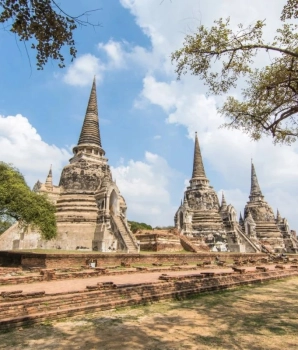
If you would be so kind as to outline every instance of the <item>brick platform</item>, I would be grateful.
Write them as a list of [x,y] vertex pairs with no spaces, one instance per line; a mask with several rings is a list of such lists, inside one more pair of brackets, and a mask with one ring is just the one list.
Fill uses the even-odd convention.
[[[230,288],[237,286],[294,276],[298,276],[298,269],[288,266],[284,269],[275,268],[271,265],[269,271],[253,268],[241,269],[241,274],[239,271],[231,272],[231,270],[201,271],[201,273],[186,272],[158,273],[115,276],[107,276],[95,279],[87,279],[83,284],[81,280],[69,281],[64,288],[57,288],[59,283],[66,285],[63,281],[44,282],[32,285],[5,286],[0,288],[0,328],[23,325],[29,323],[37,323],[49,319],[57,319],[69,316],[82,314],[119,307],[175,298],[183,298],[203,292],[207,292]],[[39,289],[44,286],[44,290]],[[76,292],[74,288],[79,288]]]
[[110,254],[99,253],[95,254],[91,252],[90,253],[74,254],[61,254],[57,253],[53,254],[33,253],[18,251],[0,251],[0,265],[8,267],[11,266],[22,266],[23,268],[36,267],[45,268],[76,267],[86,265],[87,261],[91,259],[95,261],[97,266],[119,265],[123,262],[130,264],[143,263],[141,264],[164,263],[177,263],[186,262],[188,263],[202,261],[213,261],[219,255],[221,261],[225,261],[228,259],[236,260],[247,259],[255,259],[266,258],[267,254],[251,254],[229,253],[205,253],[171,254],[120,254],[108,253]]

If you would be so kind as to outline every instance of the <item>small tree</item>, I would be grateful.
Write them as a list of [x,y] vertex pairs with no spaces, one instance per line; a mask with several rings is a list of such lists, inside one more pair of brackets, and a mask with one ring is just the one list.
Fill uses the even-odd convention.
[[[236,88],[239,77],[247,76],[247,87],[242,90],[242,100],[238,100],[230,95],[219,110],[220,114],[230,120],[222,126],[233,129],[240,129],[250,135],[252,139],[258,140],[264,135],[271,135],[275,143],[291,143],[297,140],[298,134],[298,42],[297,24],[284,23],[271,43],[265,43],[262,31],[265,25],[265,21],[259,21],[245,28],[240,23],[238,32],[233,32],[230,28],[230,19],[225,20],[221,19],[214,22],[214,26],[209,29],[201,25],[195,34],[186,36],[183,48],[174,52],[171,59],[177,62],[177,73],[179,78],[188,71],[200,77],[209,88],[209,93],[217,95],[226,94],[232,88]],[[251,68],[256,55],[261,51],[270,52],[277,52],[278,56],[272,59],[270,64],[260,69]],[[298,0],[288,0],[282,11],[281,21],[298,18]],[[219,71],[214,70],[214,62],[220,65]]]
[[25,228],[31,225],[39,230],[43,239],[50,239],[56,236],[55,206],[49,202],[46,196],[38,194],[30,190],[26,183],[22,174],[16,169],[6,163],[0,162],[0,217],[1,221],[7,222],[11,223],[11,219],[18,221],[21,226]]

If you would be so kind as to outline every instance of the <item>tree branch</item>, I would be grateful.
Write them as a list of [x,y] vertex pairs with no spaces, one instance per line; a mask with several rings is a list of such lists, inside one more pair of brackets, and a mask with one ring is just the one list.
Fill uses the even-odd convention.
[[282,53],[298,58],[298,53],[293,52],[286,49],[278,48],[273,46],[263,45],[259,45],[253,44],[255,45],[244,45],[234,48],[227,49],[215,51],[207,51],[198,49],[196,50],[190,50],[189,53],[207,54],[210,55],[221,55],[225,53],[232,52],[249,50],[256,49],[263,49],[275,51]]

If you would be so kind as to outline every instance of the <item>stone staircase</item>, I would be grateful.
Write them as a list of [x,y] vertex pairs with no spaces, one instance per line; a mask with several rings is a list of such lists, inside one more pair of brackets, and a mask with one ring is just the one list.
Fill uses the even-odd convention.
[[284,239],[285,245],[285,247],[288,253],[297,253],[298,251],[298,240],[292,237],[288,237],[290,238],[286,238]]
[[187,237],[183,235],[179,235],[180,241],[181,246],[187,251],[193,252],[197,253],[201,251],[187,238]]
[[125,224],[123,220],[120,216],[113,215],[112,217],[114,222],[117,227],[118,231],[120,234],[125,244],[128,253],[139,253],[139,251],[137,243],[132,234],[128,229]]
[[242,231],[237,225],[236,230],[237,232],[243,241],[245,241],[246,245],[249,245],[251,249],[252,249],[254,253],[256,253],[260,252],[260,248],[243,232]]

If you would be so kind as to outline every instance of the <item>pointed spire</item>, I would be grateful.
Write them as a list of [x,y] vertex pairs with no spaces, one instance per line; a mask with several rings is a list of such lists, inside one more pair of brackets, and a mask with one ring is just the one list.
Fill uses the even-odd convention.
[[45,182],[45,186],[48,187],[53,187],[52,178],[52,166],[51,164],[50,169],[48,175]]
[[221,211],[228,209],[227,208],[227,204],[225,198],[223,190],[222,192],[222,196],[221,209],[220,207]]
[[186,194],[184,194],[184,198],[183,203],[184,207],[188,207],[188,202],[186,196]]
[[263,198],[263,197],[258,181],[254,165],[255,164],[251,163],[251,186],[250,197],[249,195],[250,200],[255,199],[260,197]]
[[87,108],[83,125],[78,143],[78,145],[83,144],[94,144],[101,147],[101,142],[99,128],[99,123],[97,103],[96,85],[96,81],[95,76],[94,78]]
[[241,211],[240,213],[239,220],[239,224],[242,225],[244,221],[242,215]]
[[197,131],[195,134],[195,144],[194,151],[193,168],[192,179],[197,178],[206,178],[205,172],[202,159],[199,143],[197,135]]
[[277,210],[276,221],[279,222],[282,220],[281,216],[278,209]]

